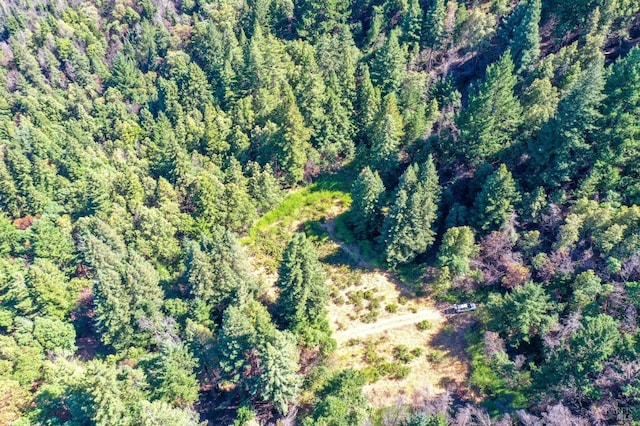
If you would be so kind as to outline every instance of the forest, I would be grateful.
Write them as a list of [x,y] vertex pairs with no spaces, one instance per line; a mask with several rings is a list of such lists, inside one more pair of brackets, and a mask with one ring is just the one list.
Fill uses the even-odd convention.
[[[373,425],[387,426],[640,424],[640,1],[634,0],[7,0],[0,2],[0,424],[20,426]],[[400,343],[370,336],[397,320],[410,324],[391,334],[414,336]],[[477,303],[474,312],[440,315],[456,303]],[[461,369],[448,380],[434,380],[454,363]],[[389,282],[387,294],[362,282]]]

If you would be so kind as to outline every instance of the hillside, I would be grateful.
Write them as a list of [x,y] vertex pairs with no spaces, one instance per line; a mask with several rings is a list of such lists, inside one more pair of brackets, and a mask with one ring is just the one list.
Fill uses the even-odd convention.
[[[640,8],[638,0],[350,0],[141,0],[8,0],[0,3],[0,425],[268,425],[547,425],[634,424],[640,422]],[[452,305],[472,302],[478,310],[458,314]]]

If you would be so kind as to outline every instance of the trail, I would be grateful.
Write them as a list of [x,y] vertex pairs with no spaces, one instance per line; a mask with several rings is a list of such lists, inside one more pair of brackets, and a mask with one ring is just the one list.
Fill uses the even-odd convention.
[[428,308],[417,312],[398,315],[393,317],[381,320],[371,324],[364,324],[347,330],[336,332],[333,336],[339,344],[352,339],[358,339],[391,330],[414,325],[422,321],[427,320],[434,322],[439,322],[443,316],[441,312],[434,308]]

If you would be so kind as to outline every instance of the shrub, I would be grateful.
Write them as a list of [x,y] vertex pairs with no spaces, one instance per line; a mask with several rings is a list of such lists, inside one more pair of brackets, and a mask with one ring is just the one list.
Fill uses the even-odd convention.
[[428,320],[424,320],[418,323],[417,322],[417,326],[418,330],[423,331],[429,330],[433,328],[433,324]]

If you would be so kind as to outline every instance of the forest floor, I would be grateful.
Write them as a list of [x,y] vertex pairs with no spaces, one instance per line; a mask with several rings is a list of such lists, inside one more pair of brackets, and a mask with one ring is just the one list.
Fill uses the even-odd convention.
[[420,404],[420,399],[438,394],[452,386],[459,389],[468,375],[469,365],[464,335],[469,330],[469,322],[462,316],[448,317],[427,297],[417,297],[413,289],[381,265],[371,247],[363,247],[355,242],[344,222],[344,213],[349,210],[350,198],[343,184],[325,183],[324,185],[307,187],[293,192],[277,207],[259,220],[243,241],[257,275],[266,283],[266,299],[273,301],[278,296],[274,284],[277,278],[277,265],[292,233],[303,230],[314,240],[320,260],[325,268],[331,298],[328,308],[329,319],[338,345],[337,349],[325,363],[332,368],[353,368],[363,372],[368,381],[364,391],[373,407],[382,408],[395,405],[401,397],[405,403]]

